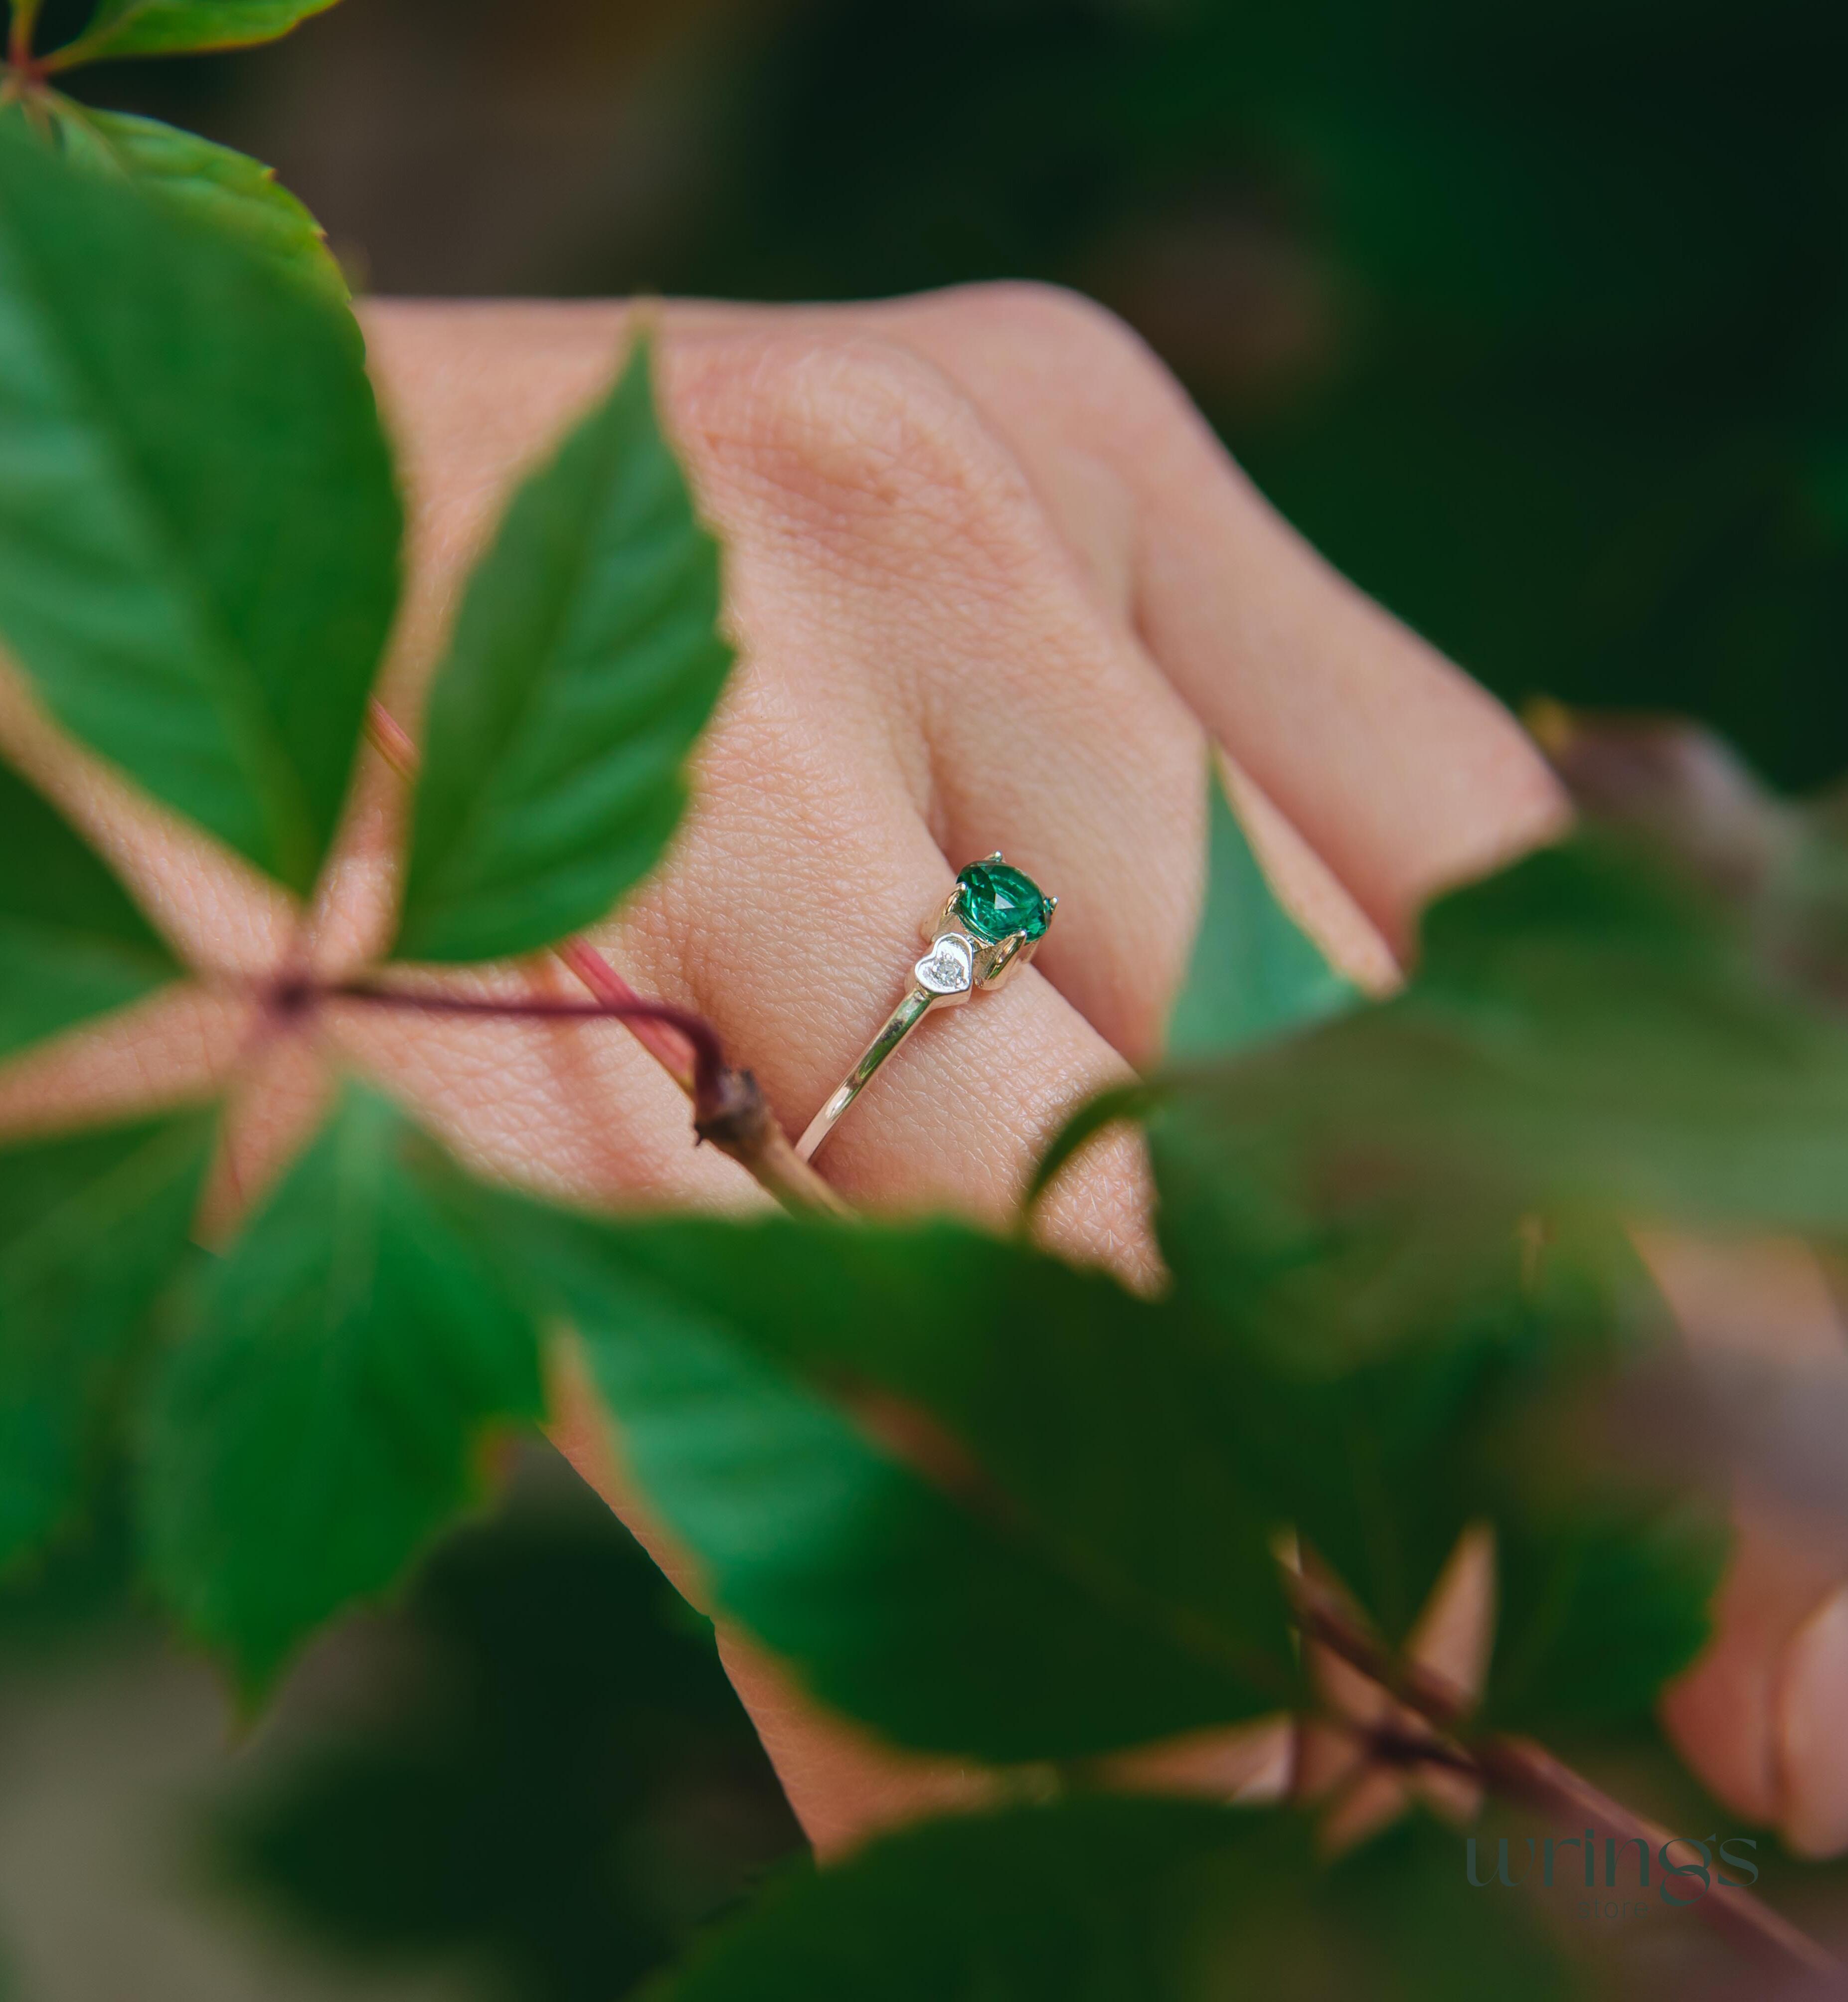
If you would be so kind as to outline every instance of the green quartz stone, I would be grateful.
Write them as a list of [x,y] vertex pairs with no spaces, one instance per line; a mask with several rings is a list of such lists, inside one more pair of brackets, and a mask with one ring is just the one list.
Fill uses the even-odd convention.
[[1004,863],[984,862],[970,865],[960,873],[956,905],[957,913],[970,930],[989,942],[997,942],[1017,933],[1023,933],[1030,942],[1040,939],[1047,930],[1051,917],[1051,903],[1030,878],[1020,871]]

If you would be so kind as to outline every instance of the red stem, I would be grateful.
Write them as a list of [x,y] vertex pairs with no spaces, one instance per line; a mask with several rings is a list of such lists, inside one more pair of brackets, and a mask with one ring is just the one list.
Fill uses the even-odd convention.
[[408,780],[415,778],[419,761],[417,747],[413,739],[375,697],[369,699],[366,720],[367,731],[375,748],[399,776]]
[[[727,1067],[716,1031],[696,1015],[642,998],[593,947],[579,937],[556,947],[557,956],[598,999],[594,1008],[540,998],[515,1003],[471,1002],[359,985],[342,990],[347,998],[430,1011],[560,1019],[620,1020],[692,1099],[696,1133],[743,1166],[774,1198],[794,1213],[846,1216],[846,1207],[815,1170],[797,1155],[751,1072]],[[375,698],[368,703],[367,730],[375,749],[404,781],[414,783],[419,764],[418,746]],[[280,1007],[306,1009],[323,996],[309,983],[298,983],[276,992]]]
[[664,1019],[649,1012],[652,1007],[601,955],[583,938],[573,938],[556,949],[557,957],[601,1002],[629,1012],[622,1015],[636,1038],[690,1094],[697,1092],[696,1062],[682,1034]]
[[[357,981],[322,989],[309,985],[288,985],[277,997],[283,1007],[292,1012],[319,999],[356,1001],[410,1011],[514,1019],[574,1020],[613,1020],[637,1027],[645,1024],[668,1029],[692,1052],[692,1090],[697,1104],[710,1103],[720,1091],[728,1069],[717,1032],[702,1017],[671,1004],[644,999],[632,993],[583,1003],[553,996],[474,997],[410,991]],[[613,981],[623,986],[612,969],[605,969]]]
[[13,0],[6,59],[27,85],[42,85],[46,75],[33,47],[42,0]]
[[[772,1197],[794,1213],[846,1216],[846,1206],[808,1163],[797,1157],[751,1073],[728,1066],[718,1036],[710,1024],[690,1011],[638,997],[602,999],[583,1003],[547,996],[490,999],[417,992],[359,982],[322,988],[308,979],[281,982],[270,991],[273,1012],[284,1015],[304,1014],[323,1002],[344,1000],[427,1013],[448,1013],[485,1018],[563,1021],[621,1020],[638,1034],[650,1029],[675,1044],[670,1066],[680,1076],[686,1062],[680,1045],[692,1052],[692,1076],[685,1081],[692,1097],[695,1132],[743,1166]],[[586,947],[583,976],[607,990],[626,989],[618,975]]]

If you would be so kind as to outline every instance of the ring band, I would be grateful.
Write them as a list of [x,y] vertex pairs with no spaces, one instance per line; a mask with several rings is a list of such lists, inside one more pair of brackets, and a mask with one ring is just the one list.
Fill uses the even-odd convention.
[[928,949],[912,968],[912,984],[852,1070],[811,1121],[795,1149],[800,1159],[810,1160],[873,1076],[933,1009],[961,1006],[976,992],[996,989],[1030,962],[1057,909],[1058,898],[1046,896],[1024,873],[1008,866],[999,850],[962,870],[950,896],[933,920],[921,928]]

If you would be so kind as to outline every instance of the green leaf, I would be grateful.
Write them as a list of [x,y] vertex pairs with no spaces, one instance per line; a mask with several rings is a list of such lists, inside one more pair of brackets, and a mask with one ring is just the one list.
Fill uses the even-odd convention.
[[1505,1731],[1552,1732],[1564,1725],[1640,1721],[1648,1716],[1664,1683],[1695,1658],[1711,1635],[1713,1603],[1731,1554],[1731,1542],[1720,1500],[1696,1489],[1679,1493],[1663,1481],[1624,1480],[1619,1469],[1579,1470],[1574,1494],[1552,1503],[1530,1493],[1501,1514],[1497,1547],[1498,1629],[1481,1708],[1484,1723]]
[[1119,1125],[1149,1119],[1168,1099],[1173,1087],[1159,1078],[1138,1080],[1097,1093],[1080,1104],[1056,1134],[1035,1166],[1023,1198],[1023,1209],[1028,1215],[1065,1169],[1103,1133]]
[[1497,1627],[1483,1707],[1484,1720],[1506,1729],[1536,1731],[1589,1721],[1631,1722],[1646,1716],[1663,1683],[1693,1659],[1711,1632],[1711,1606],[1732,1549],[1726,1469],[1714,1467],[1703,1438],[1689,1447],[1651,1414],[1696,1409],[1699,1396],[1668,1306],[1623,1230],[1580,1231],[1523,1246],[1519,1292],[1532,1327],[1527,1340],[1505,1350],[1493,1368],[1499,1379],[1479,1419],[1449,1451],[1458,1518],[1489,1517],[1496,1525]]
[[1236,1451],[1250,1484],[1341,1578],[1389,1641],[1401,1641],[1418,1618],[1459,1537],[1469,1525],[1487,1522],[1495,1535],[1497,1625],[1484,1708],[1507,1728],[1536,1729],[1560,1719],[1630,1719],[1646,1711],[1662,1683],[1692,1659],[1709,1634],[1709,1608],[1729,1548],[1724,1498],[1696,1469],[1643,1448],[1632,1407],[1651,1390],[1661,1397],[1673,1346],[1664,1303],[1620,1231],[1513,1247],[1502,1281],[1456,1320],[1418,1328],[1339,1369],[1295,1370],[1262,1350],[1228,1357]]
[[78,1512],[151,1307],[184,1256],[214,1130],[210,1115],[194,1114],[0,1151],[0,1568],[37,1550]]
[[474,1456],[486,1427],[539,1415],[541,1398],[535,1336],[500,1271],[481,1250],[472,1188],[436,1147],[375,1095],[350,1087],[326,1128],[200,1287],[187,1337],[172,1351],[153,1389],[143,1457],[143,1508],[155,1582],[187,1628],[228,1655],[246,1692],[261,1691],[310,1629],[351,1601],[383,1590],[475,1491]]
[[1393,1344],[1329,1366],[1300,1367],[1230,1331],[1226,1358],[1235,1414],[1235,1444],[1253,1486],[1341,1577],[1389,1640],[1398,1641],[1410,1629],[1464,1527],[1485,1516],[1501,1532],[1512,1498],[1496,1456],[1481,1448],[1485,1435],[1504,1447],[1511,1413],[1528,1414],[1549,1393],[1551,1376],[1586,1337],[1580,1322],[1587,1303],[1548,1274],[1543,1284],[1526,1285],[1512,1256],[1501,1282],[1454,1319],[1407,1330]]
[[890,1837],[819,1874],[807,1871],[773,1889],[755,1910],[718,1934],[659,1994],[662,2002],[1222,2002],[1234,1997],[1362,1997],[1376,2002],[1556,2002],[1590,1991],[1551,1930],[1535,1921],[1536,1898],[1468,1886],[1463,1837],[1421,1821],[1407,1824],[1328,1867],[1316,1855],[1309,1822],[1292,1814],[1151,1800],[1098,1798],[929,1824]]
[[241,153],[152,119],[92,109],[48,92],[41,100],[67,159],[105,174],[131,178],[197,221],[235,233],[311,288],[340,305],[348,300],[345,281],[311,211],[275,179],[274,170]]
[[1536,720],[1549,755],[1582,813],[1614,829],[1703,895],[1759,966],[1822,1009],[1840,1013],[1848,1005],[1848,789],[1839,784],[1809,797],[1794,800],[1768,790],[1730,745],[1696,724],[1671,717],[1586,717],[1546,704]]
[[333,6],[336,0],[103,0],[81,37],[47,58],[45,67],[54,72],[100,60],[247,46],[277,39],[307,19]]
[[165,204],[55,161],[34,143],[0,133],[0,443],[9,471],[0,489],[0,634],[59,720],[163,800],[298,891],[311,887],[342,809],[373,674],[395,609],[401,514],[354,323],[235,241],[190,225]]
[[1164,1316],[1105,1279],[947,1223],[888,1230],[793,1222],[581,1223],[533,1213],[521,1223],[533,1257],[560,1288],[650,1502],[700,1561],[719,1603],[797,1668],[817,1695],[906,1743],[1005,1761],[1076,1756],[1280,1707],[1295,1679],[1268,1530],[1240,1486],[1209,1372]]
[[696,1618],[603,1502],[550,1453],[522,1453],[507,1506],[492,1519],[445,1538],[381,1638],[392,1671],[355,1689],[357,1704],[327,1706],[275,1756],[246,1762],[235,1794],[213,1815],[215,1873],[332,1945],[369,1955],[493,1966],[492,1994],[578,2002],[613,2002],[675,1957],[692,1927],[737,1908],[773,1864],[806,1847],[775,1772],[721,1665],[710,1624]]
[[732,656],[719,633],[720,550],[698,521],[683,475],[656,419],[648,348],[640,345],[611,395],[521,489],[467,590],[448,658],[431,695],[397,957],[463,961],[513,955],[544,947],[599,919],[654,865],[676,825],[686,797],[682,769],[723,686]]
[[1358,990],[1334,969],[1279,900],[1227,797],[1215,762],[1208,777],[1208,871],[1205,902],[1188,972],[1172,1010],[1168,1033],[1169,1055],[1177,1062],[1229,1054],[1257,1042],[1301,1028],[1345,1010],[1358,999]]
[[1630,1716],[1700,1648],[1727,1543],[1721,1511],[1687,1467],[1650,1463],[1586,1422],[1641,1360],[1663,1354],[1666,1309],[1627,1240],[1626,1222],[1665,1214],[1717,1222],[1823,1222],[1840,1202],[1848,1047],[1837,1027],[1759,971],[1710,900],[1593,840],[1579,841],[1446,901],[1430,915],[1419,974],[1405,995],[1299,1037],[1111,1094],[1078,1115],[1047,1160],[1054,1167],[1098,1122],[1145,1117],[1157,1174],[1159,1227],[1182,1311],[1200,1313],[1220,1343],[1230,1442],[1254,1495],[1335,1569],[1390,1641],[1407,1634],[1466,1526],[1491,1523],[1501,1558],[1501,1616],[1487,1701],[1491,1713],[1528,1728],[1557,1716]]
[[1848,1223],[1848,1029],[1768,980],[1699,899],[1596,840],[1583,836],[1441,902],[1428,916],[1418,977],[1402,995],[1288,1042],[1182,1079],[1152,1127],[1163,1247],[1180,1282],[1247,1337],[1313,1367],[1389,1344],[1406,1328],[1441,1322],[1501,1285],[1517,1229],[1528,1216],[1669,1220],[1692,1226],[1835,1231]]
[[[1250,1045],[1312,1025],[1351,1006],[1360,992],[1335,971],[1278,898],[1228,798],[1215,760],[1208,775],[1208,867],[1205,901],[1187,974],[1172,1010],[1168,1030],[1168,1055],[1177,1064],[1231,1055]],[[1159,1077],[1099,1093],[1078,1107],[1037,1163],[1025,1201],[1030,1211],[1059,1174],[1092,1141],[1114,1125],[1152,1116],[1168,1095],[1170,1086]]]
[[1655,1343],[1665,1311],[1623,1236],[1627,1222],[1665,1216],[1699,1225],[1819,1227],[1840,1216],[1848,1154],[1848,1038],[1759,973],[1702,899],[1588,839],[1538,856],[1431,913],[1419,975],[1405,995],[1281,1046],[1177,1079],[1150,1127],[1163,1241],[1182,1299],[1211,1317],[1225,1338],[1249,1478],[1344,1578],[1390,1637],[1406,1631],[1463,1526],[1484,1517],[1495,1526],[1505,1586],[1490,1707],[1529,1724],[1550,1714],[1630,1714],[1700,1645],[1725,1544],[1717,1510],[1685,1468],[1635,1464],[1579,1421]]
[[183,970],[109,868],[40,793],[0,763],[0,853],[8,859],[0,874],[0,1057],[58,1031],[140,999],[176,977]]

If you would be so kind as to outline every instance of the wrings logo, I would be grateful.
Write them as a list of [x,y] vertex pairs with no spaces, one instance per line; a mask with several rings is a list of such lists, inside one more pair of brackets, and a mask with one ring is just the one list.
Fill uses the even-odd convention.
[[1669,1836],[1654,1850],[1642,1836],[1605,1839],[1601,1860],[1595,1830],[1588,1828],[1582,1837],[1525,1837],[1525,1857],[1519,1856],[1506,1836],[1498,1840],[1494,1875],[1486,1873],[1477,1836],[1466,1839],[1466,1876],[1470,1887],[1577,1890],[1592,1892],[1623,1892],[1623,1897],[1589,1896],[1577,1899],[1580,1917],[1628,1918],[1661,1909],[1684,1909],[1719,1891],[1745,1889],[1759,1878],[1759,1866],[1747,1852],[1759,1847],[1756,1838]]

